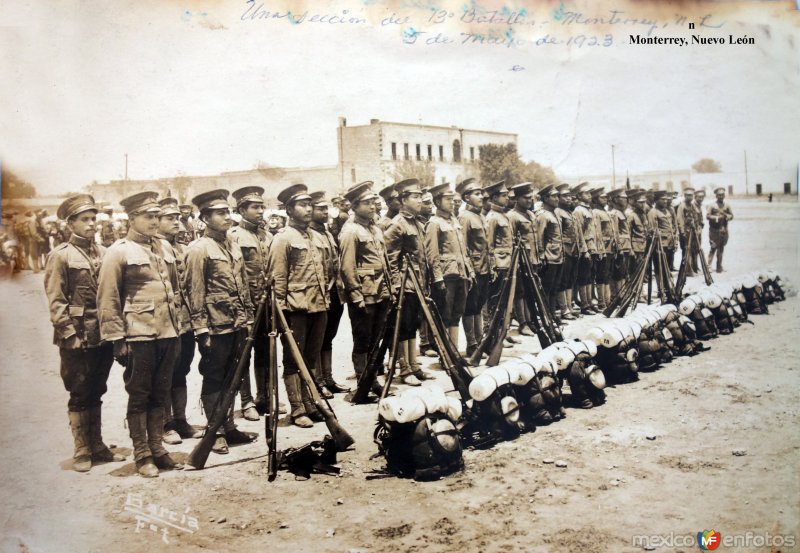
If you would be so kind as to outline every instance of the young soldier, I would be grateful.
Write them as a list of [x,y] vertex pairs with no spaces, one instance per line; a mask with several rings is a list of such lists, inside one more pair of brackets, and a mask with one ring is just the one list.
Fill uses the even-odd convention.
[[557,191],[554,184],[548,184],[538,192],[542,202],[542,210],[537,216],[536,222],[537,234],[540,238],[546,264],[542,273],[542,284],[543,292],[547,298],[551,309],[556,312],[558,289],[564,260],[563,253],[563,237],[559,218],[554,214],[559,200]]
[[573,290],[576,280],[579,255],[579,246],[577,230],[572,213],[574,205],[574,197],[569,184],[562,184],[557,187],[558,197],[558,206],[553,212],[559,220],[562,230],[562,239],[564,254],[564,262],[558,289],[558,295],[557,299],[562,319],[575,321],[576,317],[572,310],[573,300]]
[[[345,224],[340,235],[340,256],[339,275],[347,304],[353,340],[352,361],[356,377],[360,378],[368,363],[368,353],[382,337],[376,331],[384,320],[389,307],[390,291],[389,269],[384,244],[383,232],[374,221],[376,196],[371,189],[373,182],[367,181],[354,186],[345,193],[345,198],[352,203],[353,218]],[[375,381],[372,391],[378,395],[382,393],[382,387]]]
[[[502,180],[484,188],[484,192],[488,193],[490,210],[486,216],[487,226],[487,242],[493,276],[488,292],[487,309],[490,314],[497,308],[505,276],[509,272],[513,247],[513,238],[510,222],[505,209],[509,203],[508,190],[505,185],[505,181]],[[507,336],[506,341],[513,343],[519,343],[516,339]]]
[[709,266],[712,264],[715,252],[717,255],[717,261],[716,272],[720,273],[724,271],[722,263],[724,248],[728,241],[728,221],[733,220],[733,214],[729,203],[725,202],[725,191],[723,187],[719,187],[714,190],[716,201],[708,207],[707,217],[709,222],[709,227],[710,251],[708,257],[708,262]]
[[399,198],[395,190],[395,184],[391,184],[380,191],[380,195],[387,205],[387,213],[379,220],[378,225],[381,230],[384,234],[391,224],[395,216],[399,213],[401,206]]
[[598,301],[598,310],[604,310],[611,300],[610,283],[609,285],[611,268],[614,256],[614,246],[612,225],[610,216],[606,208],[608,201],[602,186],[592,190],[592,213],[595,223],[596,246],[598,251],[597,256],[594,261],[595,275],[594,279],[596,284]]
[[330,222],[330,231],[336,241],[337,245],[339,235],[343,226],[350,218],[350,203],[345,199],[337,196],[335,199],[338,201],[338,205],[334,204],[338,209],[337,216]]
[[457,349],[459,334],[459,324],[465,308],[467,292],[474,279],[474,274],[471,264],[468,260],[462,236],[461,225],[453,214],[453,200],[454,194],[448,182],[430,188],[430,192],[437,210],[428,223],[426,230],[426,252],[432,261],[431,270],[433,284],[434,298],[444,324],[447,328],[450,339]]
[[482,338],[483,324],[481,313],[487,299],[490,275],[490,268],[489,253],[487,243],[487,227],[485,219],[482,213],[483,201],[483,191],[473,178],[469,178],[458,184],[456,188],[466,204],[466,209],[457,217],[462,228],[464,242],[468,259],[474,274],[474,282],[467,295],[464,312],[463,325],[467,342],[466,354],[471,357]]
[[185,246],[177,241],[182,229],[182,224],[179,218],[178,200],[174,198],[164,198],[158,202],[161,209],[159,215],[159,235],[163,238],[165,251],[170,252],[175,259],[179,282],[178,292],[180,303],[180,351],[176,364],[173,368],[170,393],[166,396],[164,402],[165,422],[163,439],[165,443],[173,445],[182,443],[182,439],[202,437],[202,431],[194,429],[187,421],[185,412],[188,399],[186,377],[190,371],[195,349],[195,337],[191,327],[191,318],[182,285],[185,278]]
[[400,350],[406,363],[400,375],[404,384],[415,386],[422,385],[418,377],[413,374],[417,369],[416,354],[416,334],[422,322],[421,308],[411,282],[407,282],[404,290],[400,290],[400,286],[404,262],[415,273],[425,293],[427,293],[427,274],[430,265],[425,246],[425,231],[418,217],[422,208],[422,193],[417,179],[408,179],[394,184],[401,203],[401,210],[385,233],[385,241],[392,278],[392,290],[405,294],[399,332]]
[[[656,191],[653,196],[656,203],[647,215],[649,224],[654,231],[658,232],[662,246],[667,258],[667,269],[671,269],[675,250],[675,229],[673,225],[672,217],[669,211],[668,206],[669,201],[668,192],[664,191]],[[654,255],[654,268],[659,267],[659,256]]]
[[[695,234],[699,237],[701,230],[699,223],[702,217],[697,211],[696,205],[694,201],[694,188],[687,188],[683,190],[684,196],[684,201],[677,207],[676,214],[676,222],[681,250],[683,258],[687,256],[687,252],[690,248],[689,237],[689,232],[692,228]],[[697,251],[695,254],[686,259],[687,267],[686,276],[693,276],[698,271],[697,260]]]
[[630,207],[626,210],[626,216],[630,232],[631,242],[631,261],[629,267],[629,278],[633,278],[638,266],[642,261],[644,253],[646,248],[647,238],[651,230],[647,217],[648,206],[645,191],[641,190],[632,190],[627,193]]
[[[289,221],[283,232],[276,235],[270,253],[268,272],[273,278],[277,308],[283,310],[304,362],[311,372],[321,350],[330,304],[326,279],[325,262],[317,239],[308,227],[312,220],[313,208],[306,184],[294,184],[279,192],[278,201],[285,206]],[[284,424],[293,424],[299,427],[307,428],[324,419],[314,405],[306,384],[301,378],[287,341],[286,333],[281,333],[284,355],[284,368],[283,377],[290,403],[290,412],[284,420]]]
[[84,193],[67,198],[59,207],[57,213],[58,218],[65,221],[72,233],[69,241],[58,245],[48,257],[45,268],[44,285],[48,300],[51,320],[54,328],[54,344],[59,347],[62,381],[70,396],[68,403],[68,415],[74,441],[73,470],[80,472],[89,471],[93,462],[123,461],[124,457],[112,453],[103,442],[101,430],[101,414],[102,396],[107,390],[107,381],[113,361],[112,345],[106,342],[101,343],[96,302],[98,272],[105,249],[94,242],[97,210],[93,197]]
[[[532,211],[534,199],[534,193],[530,182],[514,185],[511,190],[515,198],[514,207],[507,213],[511,228],[512,236],[521,238],[521,245],[527,252],[534,270],[538,273],[541,266],[538,241],[535,231],[535,217]],[[531,329],[531,314],[528,309],[527,304],[523,296],[524,292],[523,283],[518,279],[515,293],[514,308],[514,313],[519,325],[519,333],[530,337],[534,335]]]
[[608,192],[608,198],[612,205],[612,209],[609,212],[616,251],[611,270],[611,293],[612,297],[616,296],[624,284],[630,271],[631,239],[628,219],[625,213],[628,202],[628,197],[624,189],[619,189]]
[[115,359],[125,367],[123,378],[128,395],[127,418],[138,473],[145,477],[157,477],[160,470],[181,469],[183,465],[174,461],[162,445],[164,425],[164,400],[170,392],[172,372],[180,354],[180,296],[176,260],[157,237],[159,226],[158,216],[160,209],[155,192],[141,192],[120,200],[130,222],[127,236],[114,242],[107,250],[99,274],[97,301],[100,317],[100,334],[104,341],[113,343]]
[[587,190],[588,182],[583,182],[573,188],[578,204],[573,211],[573,215],[579,237],[579,244],[584,244],[582,249],[579,245],[580,255],[576,280],[580,298],[580,305],[581,313],[590,315],[598,313],[593,307],[591,290],[592,286],[593,260],[597,253],[595,229],[594,220],[590,209],[591,193]]
[[[236,242],[227,234],[231,226],[231,216],[227,190],[221,189],[207,192],[194,197],[192,201],[199,209],[201,221],[205,224],[204,234],[186,248],[186,272],[184,285],[193,329],[201,356],[198,370],[202,376],[201,401],[207,418],[211,417],[230,372],[235,370],[234,361],[243,345],[254,319],[254,310],[242,252]],[[231,409],[211,450],[219,454],[227,454],[229,445],[253,442],[258,434],[240,431],[234,423]]]
[[[312,206],[312,220],[308,227],[313,233],[323,256],[325,269],[326,289],[330,302],[320,354],[314,365],[321,395],[327,399],[331,399],[334,393],[341,393],[349,390],[334,381],[332,373],[332,342],[337,333],[344,308],[340,293],[341,287],[338,274],[339,266],[339,248],[337,242],[326,227],[329,205],[325,198],[325,192],[315,192],[310,194]],[[351,206],[349,200],[343,199],[343,205]]]

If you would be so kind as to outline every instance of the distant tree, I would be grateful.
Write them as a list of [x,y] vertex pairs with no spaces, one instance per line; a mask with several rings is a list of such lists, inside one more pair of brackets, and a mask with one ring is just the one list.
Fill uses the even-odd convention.
[[37,195],[36,188],[30,183],[20,178],[3,164],[0,168],[0,181],[2,184],[2,197],[7,199],[24,198],[33,198]]
[[549,167],[545,167],[534,161],[531,161],[524,164],[519,171],[521,180],[524,182],[532,182],[537,189],[549,184],[559,182],[553,170]]
[[692,165],[692,170],[698,173],[718,173],[722,171],[721,164],[713,159],[707,158],[703,158],[698,161]]
[[538,188],[557,181],[557,177],[551,168],[542,165],[534,161],[525,162],[521,160],[515,144],[510,143],[505,145],[497,144],[490,144],[479,147],[480,157],[480,171],[481,181],[486,184],[503,180],[512,185],[524,182],[532,182]]
[[429,187],[435,185],[435,169],[432,163],[428,160],[421,161],[405,160],[398,163],[393,174],[395,182],[402,180],[414,178],[418,179],[423,187]]

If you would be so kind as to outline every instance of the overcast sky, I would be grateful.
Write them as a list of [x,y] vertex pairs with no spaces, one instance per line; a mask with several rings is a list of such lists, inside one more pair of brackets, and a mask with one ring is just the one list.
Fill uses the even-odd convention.
[[[625,7],[624,2],[566,2],[563,9],[606,15],[611,8],[668,21],[686,11],[697,22],[702,13],[717,12],[722,29],[701,29],[704,37],[752,36],[756,45],[664,46],[628,44],[628,34],[646,30],[645,26],[571,27],[553,21],[559,3],[528,3],[528,26],[512,26],[523,45],[426,45],[421,42],[443,30],[455,37],[464,29],[486,31],[487,26],[455,27],[459,13],[445,25],[431,25],[426,2],[411,0],[393,2],[399,13],[413,17],[407,25],[381,26],[381,19],[393,11],[378,0],[292,6],[293,13],[310,12],[305,21],[291,25],[287,19],[242,21],[247,2],[80,2],[53,0],[14,7],[10,1],[0,4],[0,68],[2,72],[0,127],[0,159],[44,194],[76,190],[94,180],[102,182],[123,177],[124,153],[129,155],[129,178],[169,177],[181,173],[196,175],[251,168],[259,161],[281,166],[335,165],[337,117],[346,116],[349,125],[366,124],[372,118],[518,133],[522,157],[549,165],[562,175],[611,172],[611,143],[616,145],[616,172],[687,168],[700,157],[717,158],[726,170],[742,170],[745,148],[751,171],[796,166],[800,155],[800,17],[790,3],[766,2],[753,9],[741,1],[733,11],[717,1],[693,7]],[[613,35],[612,46],[533,46],[529,41],[547,34],[565,39],[574,34]],[[373,24],[350,25],[309,22],[314,13],[341,14],[343,8],[364,16]],[[652,36],[689,36],[693,32],[670,25]],[[414,45],[403,44],[403,32],[424,32]],[[285,13],[277,2],[262,1],[263,9]]]

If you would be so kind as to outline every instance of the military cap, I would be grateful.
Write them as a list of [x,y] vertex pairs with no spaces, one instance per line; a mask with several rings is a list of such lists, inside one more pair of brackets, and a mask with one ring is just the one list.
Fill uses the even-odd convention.
[[451,187],[449,183],[443,183],[438,185],[431,187],[429,191],[433,199],[444,196],[453,196],[454,192]]
[[[373,181],[365,181],[352,186],[345,192],[344,197],[346,199],[352,204],[360,201],[372,199],[376,197],[372,191]],[[387,189],[391,189],[387,203],[391,197],[391,193],[393,193],[392,187],[388,187],[381,190],[382,195]]]
[[419,186],[419,180],[414,178],[403,180],[398,182],[393,185],[395,190],[399,197],[410,194],[422,194],[422,191]]
[[228,201],[229,192],[224,189],[217,189],[200,194],[194,197],[192,201],[198,208],[201,213],[203,210],[230,208]]
[[310,200],[311,197],[308,193],[308,187],[304,184],[293,184],[280,192],[277,197],[278,200],[282,205],[287,206],[291,203],[301,200]]
[[556,186],[556,188],[557,192],[562,195],[573,195],[572,188],[568,183],[563,183]]
[[670,192],[658,190],[660,191],[654,191],[653,194],[653,198],[656,200],[667,197],[669,193]]
[[548,184],[538,191],[538,195],[539,193],[540,198],[544,198],[553,194],[557,193],[556,185],[552,184]]
[[131,195],[119,201],[128,215],[133,215],[146,212],[160,212],[160,207],[158,201],[158,193],[153,191],[145,191]]
[[160,211],[159,216],[164,216],[181,214],[178,206],[178,199],[170,197],[166,197],[159,200]]
[[683,189],[683,193],[694,193],[695,191],[696,190],[692,187],[687,187]]
[[326,199],[324,191],[316,191],[311,193],[310,194],[311,202],[312,206],[319,207],[329,206],[330,205]]
[[515,185],[511,187],[511,191],[513,191],[516,198],[517,197],[524,196],[529,194],[534,193],[532,186],[534,184],[530,182],[524,182]]
[[423,192],[422,197],[421,199],[423,203],[432,203],[433,201],[433,197],[429,190],[428,192],[427,190]]
[[[395,188],[395,183],[387,186],[380,190],[379,194],[384,200],[388,204],[393,198],[397,198],[398,194]],[[356,187],[365,183],[360,183],[348,190],[348,193]],[[370,180],[365,182],[371,182]],[[347,197],[347,194],[344,195]]]
[[713,190],[714,194],[723,193],[725,193],[725,188],[720,186],[721,187],[718,187]]
[[179,209],[183,210],[184,209],[188,209],[192,211],[193,211],[194,207],[193,205],[189,204],[180,204],[179,207]]
[[482,189],[491,197],[493,195],[501,194],[508,191],[505,185],[505,180],[501,180],[497,182],[486,186]]
[[604,187],[600,186],[601,187],[595,187],[591,189],[588,190],[593,197],[599,196],[603,194],[604,192]]
[[109,204],[105,204],[102,208],[103,211],[113,211],[113,206]]
[[264,188],[257,186],[246,186],[233,191],[231,195],[233,196],[237,203],[237,207],[238,207],[247,202],[264,203],[263,195],[264,193]]
[[627,196],[625,189],[619,188],[621,189],[616,189],[612,190],[607,193],[607,196],[609,200],[617,198],[628,198],[628,194]]
[[338,195],[336,195],[332,197],[330,201],[332,204],[336,204],[341,202],[343,199],[343,197]]
[[572,193],[576,195],[581,193],[587,191],[588,183],[589,182],[582,182],[572,188]]
[[645,191],[641,189],[633,189],[629,191],[628,190],[627,195],[628,199],[632,201],[637,201],[645,198]]
[[458,194],[459,194],[463,197],[467,194],[476,190],[481,190],[481,186],[476,182],[474,178],[468,178],[458,183],[457,183],[455,188]]
[[[61,203],[57,210],[57,215],[59,219],[66,220],[85,211],[92,210],[96,212],[99,211],[92,196],[87,194],[78,194],[69,197]],[[12,213],[8,213],[8,217],[12,215]]]

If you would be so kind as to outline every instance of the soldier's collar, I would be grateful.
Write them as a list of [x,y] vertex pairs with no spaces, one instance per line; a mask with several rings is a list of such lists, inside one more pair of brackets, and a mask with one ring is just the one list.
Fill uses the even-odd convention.
[[470,205],[467,205],[467,210],[477,214],[482,214],[483,206],[478,207]]
[[404,217],[408,219],[415,219],[420,216],[412,214],[409,210],[404,209],[402,209],[398,212]]
[[301,222],[295,221],[297,220],[290,219],[288,222],[287,226],[298,230],[302,232],[306,232],[308,225]]
[[356,214],[354,214],[353,220],[363,226],[368,227],[374,224],[374,220],[371,218],[363,218],[359,216]]
[[309,224],[309,228],[310,228],[316,231],[323,232],[323,233],[327,231],[327,229],[324,224],[311,221]]
[[143,244],[152,244],[152,238],[141,233],[130,227],[127,234],[127,238],[135,242]]
[[437,216],[443,219],[448,220],[452,218],[453,214],[445,211],[441,209],[437,209],[436,212],[436,216]]
[[259,224],[255,224],[250,222],[243,218],[242,218],[239,224],[240,227],[251,232],[255,233],[259,230],[260,226]]
[[78,235],[73,233],[70,238],[69,242],[77,246],[85,248],[89,248],[94,244],[94,240],[82,237]]
[[218,231],[211,228],[207,226],[204,232],[206,236],[223,243],[227,240],[227,233],[224,231]]
[[490,202],[490,208],[491,210],[505,214],[506,212],[505,207],[498,204],[497,204]]

